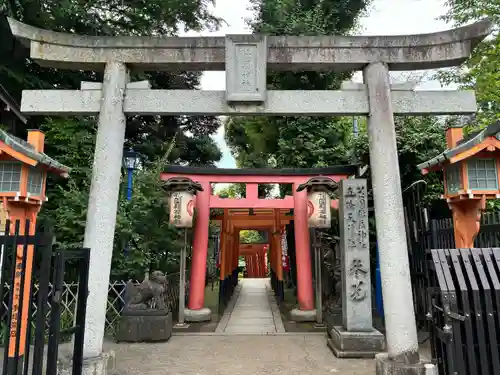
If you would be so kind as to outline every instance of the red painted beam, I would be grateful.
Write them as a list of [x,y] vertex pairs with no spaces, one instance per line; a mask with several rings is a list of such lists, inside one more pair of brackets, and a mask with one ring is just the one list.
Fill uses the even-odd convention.
[[231,198],[225,199],[218,196],[210,196],[210,208],[229,208],[227,209],[235,208],[272,208],[293,209],[293,197],[287,197],[284,199],[233,199]]
[[[225,199],[218,196],[210,196],[210,208],[224,208],[229,209],[247,208],[252,208],[256,209],[261,208],[289,209],[294,209],[294,201],[292,196],[288,196],[283,199],[235,199],[229,198]],[[331,204],[332,208],[338,209],[338,200],[331,200]]]

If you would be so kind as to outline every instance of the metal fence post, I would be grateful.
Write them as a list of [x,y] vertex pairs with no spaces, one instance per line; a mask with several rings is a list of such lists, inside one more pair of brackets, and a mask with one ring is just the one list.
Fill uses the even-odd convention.
[[179,287],[179,302],[178,323],[174,326],[177,328],[185,328],[190,326],[184,322],[185,295],[185,287],[186,273],[185,275],[186,267],[186,257],[188,242],[188,230],[189,229],[185,228],[184,233],[184,245],[181,250],[180,257],[180,264]]
[[437,221],[433,219],[429,222],[431,223],[430,227],[431,233],[431,248],[433,249],[438,248],[438,234]]

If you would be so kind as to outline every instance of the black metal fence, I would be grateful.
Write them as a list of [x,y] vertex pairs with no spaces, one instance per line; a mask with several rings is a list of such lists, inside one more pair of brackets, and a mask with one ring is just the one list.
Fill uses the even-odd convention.
[[279,278],[277,273],[270,267],[269,274],[270,280],[270,284],[276,298],[276,303],[281,304],[284,300],[284,281]]
[[453,222],[451,216],[433,220],[430,208],[422,199],[425,191],[425,183],[417,183],[405,191],[404,197],[405,209],[405,221],[407,233],[415,312],[419,329],[429,332],[433,360],[438,366],[440,375],[469,375],[500,374],[500,248],[500,212],[486,212],[481,216],[480,231],[475,240],[475,249],[455,249]]
[[[486,212],[481,215],[480,231],[474,242],[475,247],[478,248],[495,247],[500,246],[500,212]],[[433,248],[455,248],[455,244],[452,218],[443,218],[445,219],[434,220],[430,220],[430,229],[433,237],[432,240],[432,244]]]
[[432,353],[441,375],[500,375],[500,248],[477,248],[475,249],[434,249],[430,251],[432,265],[429,270],[430,332]]
[[[61,250],[53,248],[53,236],[47,231],[37,231],[30,235],[30,221],[12,223],[7,221],[4,234],[0,236],[1,268],[0,296],[4,295],[4,287],[9,288],[7,309],[0,314],[4,318],[2,322],[4,347],[3,375],[42,375],[45,362],[45,375],[57,375],[58,349],[62,337],[74,335],[74,343],[72,361],[72,375],[81,375],[82,369],[85,316],[88,290],[89,249]],[[61,296],[63,287],[65,268],[69,261],[78,272],[79,290],[77,299],[77,313],[73,327],[61,330]],[[34,284],[39,284],[38,293],[34,293]],[[33,306],[36,306],[36,313],[32,314]],[[49,285],[52,281],[53,288],[49,291]],[[5,309],[3,303],[0,308]]]
[[[429,269],[429,258],[428,249],[450,249],[455,248],[453,221],[451,217],[433,219],[427,202],[422,199],[426,191],[426,184],[422,181],[418,181],[404,191],[405,223],[406,227],[413,292],[416,317],[419,329],[428,330],[429,326],[428,316],[429,310],[427,289],[429,285],[428,275]],[[500,212],[484,212],[481,217],[480,231],[474,242],[476,248],[483,248],[500,247]]]

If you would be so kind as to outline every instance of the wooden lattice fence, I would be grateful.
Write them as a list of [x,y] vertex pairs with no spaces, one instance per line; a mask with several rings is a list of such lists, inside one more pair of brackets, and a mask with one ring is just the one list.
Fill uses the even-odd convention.
[[[116,329],[124,303],[124,297],[127,281],[116,281],[110,283],[108,287],[108,299],[105,329],[107,334],[114,336]],[[64,288],[61,297],[61,306],[62,310],[61,317],[61,329],[73,326],[75,318],[78,289],[78,283],[64,283]],[[178,308],[179,284],[179,273],[168,275],[168,299],[171,310],[176,318]],[[1,319],[2,325],[6,324],[7,303],[10,285],[5,284],[4,293],[2,300],[3,306]],[[35,283],[31,301],[32,303],[32,324],[34,324],[34,319],[37,309],[36,303],[38,294],[38,287]],[[49,287],[49,296],[52,292],[52,283]],[[48,307],[50,315],[50,304]]]

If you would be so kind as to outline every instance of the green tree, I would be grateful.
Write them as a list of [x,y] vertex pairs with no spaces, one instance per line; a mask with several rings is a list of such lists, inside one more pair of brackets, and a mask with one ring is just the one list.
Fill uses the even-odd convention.
[[[347,162],[345,145],[350,134],[350,122],[339,118],[285,117],[275,116],[266,118],[258,117],[245,117],[231,118],[225,123],[226,139],[240,167],[319,167]],[[358,0],[328,0],[320,2],[315,1],[275,0],[251,0],[253,10],[257,16],[250,24],[253,32],[280,35],[327,35],[348,33],[357,25],[357,21],[370,1]],[[273,72],[268,75],[268,88],[287,90],[322,90],[339,88],[342,81],[350,77],[350,73],[320,72]],[[289,188],[281,187],[281,195],[289,193]]]
[[221,189],[217,191],[217,195],[221,197],[222,198],[240,198],[244,197],[244,184],[232,184],[228,186]]
[[443,84],[454,83],[465,89],[475,89],[478,103],[478,109],[476,127],[484,127],[500,119],[500,69],[498,68],[500,59],[500,35],[499,31],[500,21],[500,0],[448,0],[446,4],[450,10],[441,18],[457,26],[461,26],[488,17],[493,21],[493,28],[491,36],[485,39],[473,52],[469,60],[460,67],[444,70],[438,73],[438,77]]
[[243,230],[241,231],[240,232],[240,242],[243,243],[250,243],[248,244],[255,243],[262,243],[264,240],[262,233],[256,230]]
[[163,183],[158,178],[166,163],[168,154],[153,163],[146,169],[137,171],[134,177],[134,187],[132,201],[121,200],[118,214],[117,229],[115,233],[115,243],[112,270],[112,276],[117,279],[132,278],[141,278],[145,269],[149,270],[160,269],[168,272],[178,272],[179,252],[184,243],[183,232],[169,224],[169,212],[166,195],[162,187]]
[[[125,274],[128,266],[135,267],[129,273],[133,274],[146,264],[171,261],[165,255],[177,249],[177,232],[168,228],[161,196],[164,194],[157,187],[159,174],[157,164],[167,152],[171,163],[212,166],[222,156],[211,136],[221,124],[217,118],[207,116],[187,117],[133,116],[127,119],[126,147],[132,147],[140,152],[143,169],[137,172],[134,182],[134,200],[127,202],[120,196],[115,248],[114,275]],[[70,0],[47,1],[17,0],[0,0],[0,12],[33,26],[63,32],[91,35],[122,35],[167,36],[176,35],[181,28],[195,30],[218,27],[221,21],[212,15],[209,10],[212,0],[183,1],[105,0],[90,1]],[[41,216],[53,222],[60,245],[66,247],[82,246],[96,128],[96,118],[51,118],[38,116],[30,118],[27,128],[42,128],[46,134],[46,153],[74,169],[68,181],[53,177],[49,180],[47,188],[48,201],[42,209]],[[102,72],[61,70],[44,68],[29,59],[29,50],[13,39],[4,17],[0,17],[0,82],[19,101],[23,89],[78,89],[82,80],[102,82]],[[133,72],[131,80],[148,79],[154,88],[169,89],[195,89],[199,87],[200,72]],[[24,126],[8,130],[23,138],[27,135]],[[125,241],[131,244],[127,260],[121,259]]]
[[[30,25],[56,31],[89,35],[113,35],[170,36],[177,34],[182,25],[185,30],[197,30],[217,28],[222,22],[208,11],[209,7],[214,4],[213,0],[188,1],[100,0],[95,1],[65,0],[58,1],[48,0],[43,2],[28,0],[0,0],[0,11]],[[208,136],[215,133],[220,124],[217,118],[206,116],[184,117],[134,116],[127,119],[126,146],[133,145],[147,161],[152,161],[165,154],[165,144],[175,135],[177,139],[177,149],[172,152],[172,162],[193,162],[197,165],[211,165],[221,157],[214,141]],[[29,50],[13,39],[5,19],[0,19],[0,35],[3,42],[0,47],[0,83],[19,101],[22,89],[78,89],[82,80],[102,81],[102,72],[82,71],[70,71],[44,68],[29,59]],[[131,79],[149,79],[153,88],[170,89],[198,89],[201,72],[158,72],[148,73],[134,72]],[[28,127],[38,127],[46,121],[46,117],[38,116],[30,119]],[[24,129],[10,129],[17,135],[24,136]],[[88,127],[88,123],[82,123],[82,129],[96,130]]]
[[[439,118],[431,116],[413,117],[396,116],[395,120],[396,136],[401,180],[403,190],[414,182],[423,179],[427,182],[427,193],[424,199],[429,202],[439,200],[443,191],[442,176],[438,173],[432,173],[423,177],[417,167],[418,164],[428,160],[436,156],[446,148],[444,124]],[[350,147],[356,160],[361,164],[369,166],[370,160],[368,145],[367,122],[364,118],[359,121],[359,136],[351,138]],[[370,178],[370,172],[365,177]]]

